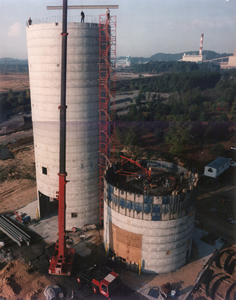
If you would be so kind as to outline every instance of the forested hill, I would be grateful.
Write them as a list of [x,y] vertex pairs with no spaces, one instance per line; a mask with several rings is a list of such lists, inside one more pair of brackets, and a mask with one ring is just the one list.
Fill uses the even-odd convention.
[[1,66],[2,64],[13,65],[11,64],[16,65],[17,63],[22,65],[26,65],[28,64],[28,60],[27,59],[23,60],[22,59],[6,58],[0,58],[0,62]]
[[[157,53],[148,58],[142,57],[131,57],[131,62],[132,64],[137,63],[142,63],[150,61],[175,61],[180,60],[183,56],[184,52],[182,53],[171,54],[161,53]],[[203,50],[203,55],[206,55],[206,60],[208,60],[216,58],[224,57],[233,55],[233,53],[217,53],[213,51],[205,50]],[[199,51],[188,51],[190,52],[185,52],[186,55],[198,55]]]

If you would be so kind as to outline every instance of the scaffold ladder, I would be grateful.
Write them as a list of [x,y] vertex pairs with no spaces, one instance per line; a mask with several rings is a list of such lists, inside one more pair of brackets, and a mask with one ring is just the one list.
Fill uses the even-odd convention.
[[[114,137],[115,125],[115,100],[116,78],[116,16],[111,16],[108,21],[107,15],[100,15],[99,18],[99,185],[100,189],[99,202],[99,220],[101,225],[103,221],[104,201],[104,174],[107,165],[111,158],[111,154],[115,157],[115,138],[111,139],[111,133]],[[111,103],[112,105],[112,111],[111,108]]]

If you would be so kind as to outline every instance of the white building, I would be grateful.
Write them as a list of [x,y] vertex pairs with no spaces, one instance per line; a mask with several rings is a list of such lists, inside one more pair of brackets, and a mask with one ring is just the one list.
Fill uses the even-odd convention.
[[220,63],[221,69],[227,69],[236,68],[236,49],[234,53],[232,57],[231,55],[228,60],[228,62],[222,62]]
[[192,62],[201,63],[206,59],[206,56],[204,55],[186,55],[185,52],[182,58],[182,61]]
[[130,67],[131,63],[131,56],[127,56],[125,57],[121,57],[117,59],[116,64],[117,67]]
[[222,157],[218,157],[218,158],[210,163],[206,166],[205,167],[204,171],[204,175],[207,176],[214,178],[218,177],[221,174],[226,170],[229,168],[230,164],[230,159]]

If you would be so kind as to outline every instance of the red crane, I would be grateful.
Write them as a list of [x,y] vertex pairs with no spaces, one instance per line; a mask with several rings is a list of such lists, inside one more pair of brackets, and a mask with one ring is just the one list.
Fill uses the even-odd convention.
[[59,275],[66,275],[70,276],[75,256],[75,249],[71,248],[71,249],[66,248],[65,226],[66,192],[66,177],[67,175],[65,167],[66,157],[66,91],[66,69],[67,47],[67,8],[74,9],[103,9],[107,8],[117,9],[119,5],[86,5],[82,6],[76,5],[67,7],[67,0],[63,0],[63,6],[47,6],[47,9],[51,10],[56,9],[63,9],[62,32],[62,46],[61,69],[61,105],[59,106],[60,112],[60,152],[59,161],[60,165],[59,174],[58,210],[58,225],[59,235],[58,240],[55,246],[55,250],[52,259],[50,260],[49,273]]
[[59,106],[60,112],[60,142],[59,165],[60,163],[59,172],[59,185],[58,208],[58,240],[55,246],[55,250],[52,258],[50,261],[49,271],[48,269],[49,274],[62,275],[66,275],[70,276],[74,261],[75,255],[75,248],[68,249],[66,246],[65,228],[66,188],[66,175],[67,177],[66,168],[66,107],[66,69],[67,47],[67,0],[63,0],[63,7],[62,36],[62,46],[61,69],[61,105]]
[[130,162],[135,165],[137,166],[145,173],[149,180],[151,179],[151,170],[149,170],[141,165],[141,164],[136,161],[133,160],[125,157],[123,156],[121,156],[121,170],[122,174],[129,176],[133,176],[138,174],[135,172],[131,172],[122,170],[122,166],[127,163]]

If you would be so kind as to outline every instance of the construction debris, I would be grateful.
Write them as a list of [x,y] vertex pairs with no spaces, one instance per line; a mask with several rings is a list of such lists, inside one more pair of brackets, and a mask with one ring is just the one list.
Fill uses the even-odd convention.
[[59,299],[63,299],[64,296],[62,291],[60,287],[56,285],[50,285],[49,287],[48,285],[44,291],[44,294],[47,300],[52,300],[56,298],[57,296],[57,300],[59,297]]
[[15,224],[14,221],[7,217],[3,215],[0,215],[0,230],[3,232],[7,235],[20,246],[21,246],[24,241],[29,247],[30,243],[31,237],[24,231]]
[[19,212],[14,212],[15,216],[16,214],[15,218],[16,220],[25,225],[26,225],[30,224],[31,220],[31,217],[26,215],[26,214],[21,212],[17,213]]

